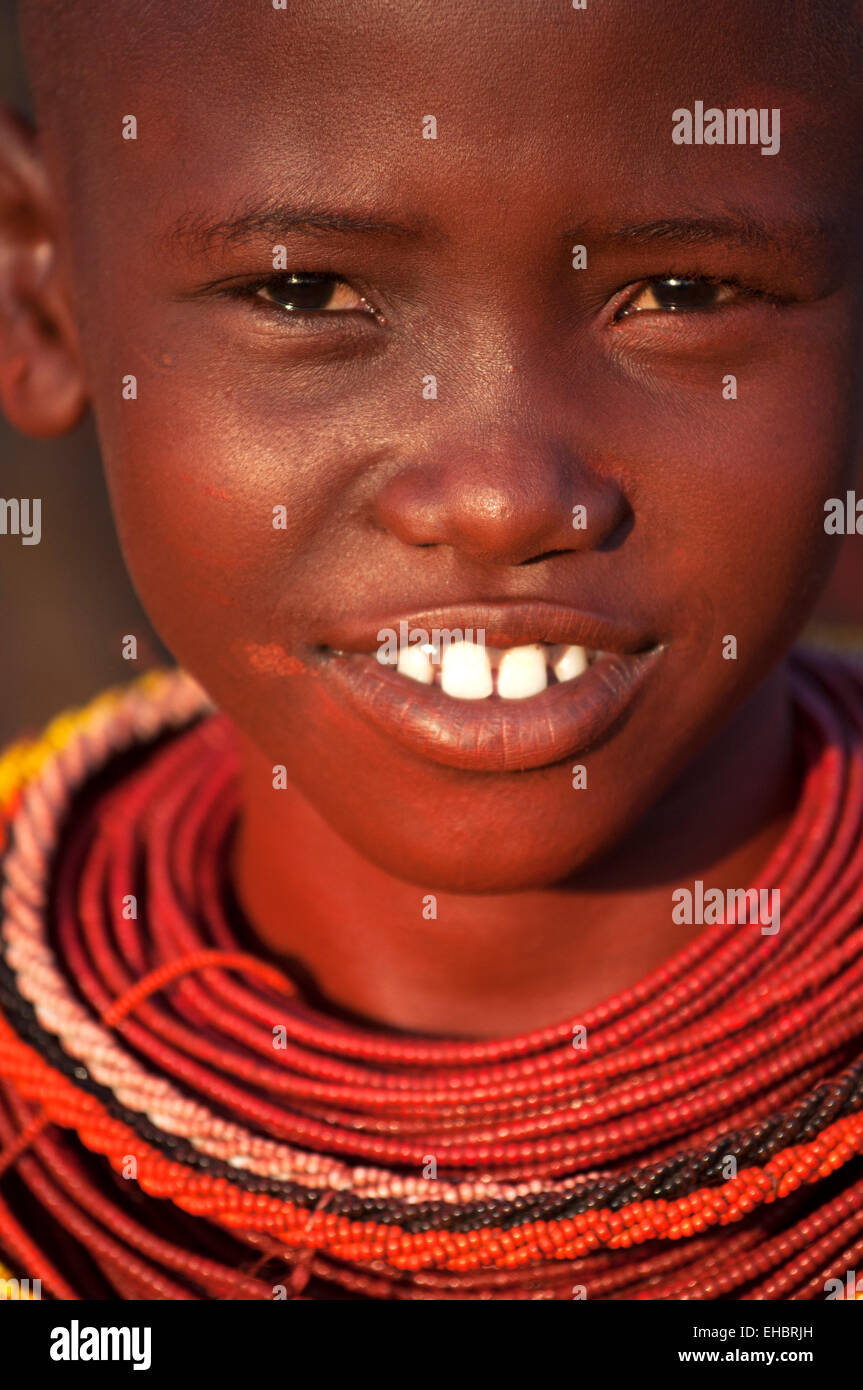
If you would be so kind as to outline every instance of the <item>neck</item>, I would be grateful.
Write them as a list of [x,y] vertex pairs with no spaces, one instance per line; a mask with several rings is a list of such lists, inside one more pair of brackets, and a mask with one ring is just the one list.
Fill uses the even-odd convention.
[[[268,948],[291,959],[328,1004],[383,1025],[419,1033],[488,1038],[527,1031],[577,1014],[637,982],[703,930],[735,930],[721,925],[703,928],[672,922],[672,892],[702,877],[709,886],[748,887],[786,830],[798,793],[793,743],[793,716],[785,667],[779,668],[621,843],[601,860],[565,883],[534,891],[495,895],[436,894],[436,918],[423,918],[422,891],[372,865],[342,840],[294,788],[280,794],[275,816],[272,797],[259,792],[270,785],[266,759],[240,736],[244,805],[235,852],[235,881],[243,909]],[[302,853],[286,854],[286,846],[302,846]]]

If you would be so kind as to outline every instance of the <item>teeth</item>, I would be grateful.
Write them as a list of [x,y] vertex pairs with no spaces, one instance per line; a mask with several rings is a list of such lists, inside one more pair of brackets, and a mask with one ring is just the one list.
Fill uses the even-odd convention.
[[484,646],[466,641],[449,643],[443,653],[441,665],[441,687],[448,696],[461,699],[481,699],[491,695],[493,688],[493,678],[488,654]]
[[592,663],[605,654],[573,644],[567,645],[538,642],[503,650],[468,641],[447,643],[442,650],[429,643],[409,643],[400,647],[397,655],[378,649],[377,660],[385,665],[396,666],[399,673],[422,684],[434,685],[440,668],[440,685],[444,693],[456,699],[484,699],[495,692],[502,699],[524,699],[543,691],[551,678],[549,668],[558,683],[572,681],[584,673]]
[[553,663],[552,669],[558,681],[563,682],[573,679],[583,673],[588,668],[588,661],[587,652],[583,646],[571,645],[564,648],[562,653]]
[[547,673],[546,650],[540,643],[512,648],[504,652],[498,669],[497,690],[499,697],[507,699],[522,699],[536,694],[545,689],[547,685]]
[[422,645],[416,644],[410,644],[401,648],[397,663],[397,670],[402,674],[421,683],[429,685],[434,682],[435,671],[431,658],[433,650],[431,644]]

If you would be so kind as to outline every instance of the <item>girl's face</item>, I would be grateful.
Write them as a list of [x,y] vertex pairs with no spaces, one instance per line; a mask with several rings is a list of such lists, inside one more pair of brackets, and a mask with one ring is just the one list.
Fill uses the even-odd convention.
[[[88,161],[72,160],[59,130],[48,148],[61,185],[78,327],[122,541],[136,585],[165,642],[265,755],[348,842],[398,876],[443,889],[498,890],[556,882],[612,847],[754,695],[804,619],[840,543],[824,532],[824,501],[852,486],[858,432],[860,251],[854,112],[839,77],[823,80],[807,30],[764,1],[700,7],[694,29],[689,3],[489,4],[292,1],[285,11],[244,0],[230,6],[194,7],[147,26],[114,11],[99,19],[113,68],[85,89]],[[491,649],[547,641],[609,652],[586,676],[521,699],[460,699],[377,663],[378,632],[404,619],[409,629],[482,629]],[[780,111],[781,147],[675,144],[673,113],[696,106]]]

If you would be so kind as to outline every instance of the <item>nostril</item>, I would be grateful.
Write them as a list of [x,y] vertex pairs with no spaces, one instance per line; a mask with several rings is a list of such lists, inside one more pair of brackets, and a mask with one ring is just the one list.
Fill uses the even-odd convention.
[[538,563],[550,560],[558,557],[572,554],[570,550],[557,549],[553,549],[534,555],[530,556],[520,561],[516,562],[519,568],[526,567]]
[[613,551],[619,548],[630,533],[634,525],[634,513],[627,502],[625,511],[616,525],[596,546],[596,550],[602,552]]

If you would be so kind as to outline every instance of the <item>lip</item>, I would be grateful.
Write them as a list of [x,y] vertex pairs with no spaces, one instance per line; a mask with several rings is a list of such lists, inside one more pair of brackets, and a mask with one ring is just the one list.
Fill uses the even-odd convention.
[[[585,613],[550,603],[465,605],[397,615],[374,621],[348,620],[323,633],[314,658],[322,677],[363,719],[403,747],[435,763],[464,770],[492,772],[522,771],[549,766],[589,749],[621,725],[631,711],[666,648],[632,624]],[[401,621],[410,629],[483,631],[487,646],[507,647],[538,642],[575,644],[604,653],[576,680],[556,684],[524,700],[460,700],[449,697],[436,685],[422,685],[377,662],[378,632],[387,627],[398,634]]]

